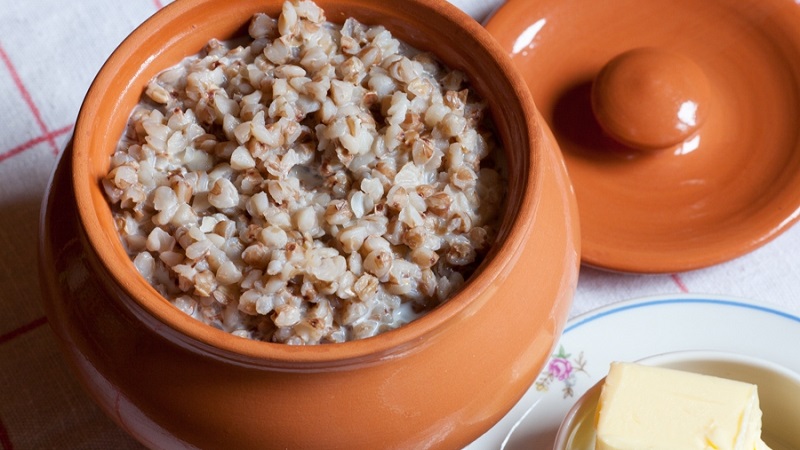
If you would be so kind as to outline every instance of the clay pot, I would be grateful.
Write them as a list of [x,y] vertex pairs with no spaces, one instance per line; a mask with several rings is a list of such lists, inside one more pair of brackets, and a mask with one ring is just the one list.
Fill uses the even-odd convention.
[[242,33],[249,17],[257,11],[277,16],[282,2],[259,0],[183,0],[166,7],[137,29],[111,56],[89,90],[76,125],[73,145],[64,152],[51,182],[43,210],[41,234],[41,272],[47,315],[69,362],[95,401],[124,429],[147,446],[158,448],[410,448],[463,446],[481,435],[503,416],[530,386],[549,356],[564,326],[577,280],[579,260],[579,240],[575,202],[556,143],[536,111],[527,88],[504,52],[477,23],[448,3],[429,0],[374,2],[370,0],[319,1],[329,20],[340,21],[349,15],[369,24],[383,24],[399,38],[419,48],[435,52],[447,65],[465,70],[479,94],[487,100],[510,163],[510,181],[500,241],[462,291],[433,312],[405,326],[373,338],[339,344],[299,347],[245,340],[207,326],[178,311],[139,276],[120,243],[99,179],[108,172],[109,158],[147,81],[156,73],[199,51],[210,38],[226,39]]

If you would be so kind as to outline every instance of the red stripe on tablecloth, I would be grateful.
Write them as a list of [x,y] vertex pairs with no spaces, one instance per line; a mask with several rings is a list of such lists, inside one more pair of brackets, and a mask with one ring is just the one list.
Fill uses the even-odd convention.
[[74,125],[73,123],[69,125],[41,136],[35,138],[9,150],[1,154],[0,155],[0,162],[1,164],[4,160],[21,153],[41,143],[51,141],[58,137],[71,131]]
[[156,8],[157,9],[161,9],[163,6],[162,2],[159,0],[154,0],[154,5]]
[[0,420],[0,446],[4,450],[13,450],[14,447],[11,441],[8,431],[5,426],[1,417]]
[[47,323],[47,317],[41,317],[29,323],[21,326],[7,333],[0,336],[0,345],[1,345],[14,339],[45,324]]
[[681,278],[678,274],[674,274],[671,276],[673,280],[677,285],[681,292],[686,293],[690,292],[689,291],[688,287],[686,286]]
[[57,154],[59,150],[54,139],[50,137],[50,133],[43,119],[39,110],[35,104],[29,92],[22,81],[16,69],[4,49],[2,45],[0,45],[0,58],[6,66],[18,91],[19,91],[32,113],[43,134],[43,136],[48,137],[47,141],[55,153]]

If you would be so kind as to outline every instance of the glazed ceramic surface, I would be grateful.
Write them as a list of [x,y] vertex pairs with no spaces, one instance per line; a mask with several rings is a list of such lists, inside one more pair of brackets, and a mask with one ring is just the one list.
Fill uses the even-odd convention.
[[[744,299],[715,296],[680,295],[651,297],[622,302],[592,311],[569,321],[555,351],[545,369],[516,406],[494,427],[477,441],[474,449],[502,448],[512,450],[553,448],[560,425],[571,409],[582,396],[607,374],[611,361],[636,361],[658,354],[701,350],[734,353],[747,357],[757,357],[800,374],[800,354],[795,349],[795,343],[800,341],[800,317],[779,309],[770,308]],[[787,395],[788,406],[794,405],[796,399]]]
[[[561,146],[580,206],[583,261],[597,267],[621,271],[656,273],[683,271],[719,263],[755,249],[791,226],[800,217],[800,136],[797,121],[800,116],[800,6],[792,0],[695,1],[677,0],[592,2],[584,0],[511,0],[488,21],[487,28],[508,52],[530,86],[535,101]],[[644,65],[629,60],[618,70],[620,54],[646,48],[653,57]],[[593,86],[600,108],[592,108]]]
[[543,367],[565,323],[577,279],[579,243],[575,202],[555,141],[536,113],[526,86],[503,51],[476,22],[445,2],[410,0],[388,3],[365,0],[319,1],[332,22],[351,15],[369,24],[382,23],[400,38],[423,50],[432,50],[448,64],[469,73],[476,91],[488,102],[510,163],[509,197],[500,241],[464,289],[447,303],[416,322],[374,338],[334,345],[295,347],[241,339],[199,323],[172,307],[138,274],[120,244],[99,181],[108,170],[109,158],[144,84],[159,71],[200,50],[211,37],[224,39],[237,35],[253,12],[278,13],[281,1],[186,0],[169,5],[134,32],[107,61],[87,95],[75,128],[74,145],[66,150],[53,177],[43,209],[40,256],[44,295],[49,320],[78,376],[99,405],[123,428],[151,448],[389,448],[460,447],[482,435],[516,403]]
[[[768,361],[750,356],[745,356],[734,353],[706,351],[671,352],[670,353],[648,357],[637,362],[641,364],[697,373],[740,381],[757,385],[760,408],[763,414],[762,423],[762,439],[773,450],[789,450],[800,447],[800,437],[795,426],[800,422],[800,396],[800,374]],[[594,450],[596,436],[595,427],[595,416],[605,377],[585,393],[569,412],[559,431],[554,450]]]
[[706,122],[711,101],[710,88],[707,78],[700,67],[690,59],[678,53],[655,47],[631,49],[618,55],[605,64],[593,81],[591,89],[591,104],[595,119],[605,132],[615,140],[632,148],[644,150],[660,150],[676,146],[693,137]]

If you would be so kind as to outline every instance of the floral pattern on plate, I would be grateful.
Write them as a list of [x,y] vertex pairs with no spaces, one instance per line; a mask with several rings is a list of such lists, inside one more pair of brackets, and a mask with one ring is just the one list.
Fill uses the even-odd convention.
[[585,368],[587,362],[582,350],[577,356],[573,358],[571,353],[567,353],[564,347],[560,346],[558,352],[552,356],[548,365],[535,383],[536,390],[543,392],[548,392],[554,383],[560,383],[564,386],[561,388],[564,400],[575,396],[574,388],[578,374],[589,375]]

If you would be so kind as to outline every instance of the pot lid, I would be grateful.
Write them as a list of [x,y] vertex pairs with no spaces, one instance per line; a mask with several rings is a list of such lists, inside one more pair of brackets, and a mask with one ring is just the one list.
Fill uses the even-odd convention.
[[560,145],[579,204],[583,263],[604,269],[640,273],[667,273],[695,269],[723,262],[753,250],[779,235],[800,218],[800,6],[791,0],[649,0],[614,0],[599,2],[584,0],[511,0],[495,13],[485,26],[509,53],[528,84],[535,102]]

